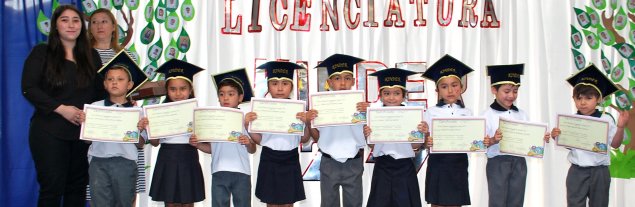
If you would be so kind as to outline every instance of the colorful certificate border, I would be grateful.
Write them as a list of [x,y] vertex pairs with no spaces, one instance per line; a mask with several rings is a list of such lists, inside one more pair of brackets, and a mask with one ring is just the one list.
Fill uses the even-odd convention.
[[[371,107],[367,108],[367,125],[370,127],[372,123],[371,121],[371,117],[372,111],[414,111],[418,112],[422,122],[424,119],[424,108],[422,107],[407,106],[403,106],[401,107]],[[368,144],[372,144],[393,143],[424,143],[425,139],[425,137],[421,138],[419,142],[415,141],[373,141],[372,138],[372,132],[371,134],[368,138]],[[413,130],[420,134],[422,133],[418,131],[419,130],[415,128]],[[401,123],[397,123],[395,124],[399,124]],[[414,135],[417,136],[419,135]]]
[[609,142],[608,144],[609,136],[609,123],[605,120],[599,118],[588,116],[579,115],[563,114],[558,114],[556,118],[558,128],[560,128],[560,117],[578,118],[602,123],[606,125],[606,129],[604,134],[606,134],[606,140],[605,142],[607,149],[605,152],[598,152],[591,150],[587,149],[583,149],[572,146],[561,144],[559,142],[559,136],[556,140],[556,145],[558,146],[562,146],[568,148],[572,148],[586,151],[604,155],[608,154],[609,148]]
[[[310,109],[314,109],[313,104],[314,103],[313,98],[315,96],[329,95],[348,94],[361,94],[363,99],[359,101],[361,102],[365,102],[365,92],[362,90],[347,90],[345,91],[336,91],[318,92],[311,95],[309,99],[311,104]],[[316,128],[333,126],[337,126],[354,125],[365,124],[366,122],[367,121],[362,121],[355,123],[349,122],[339,123],[335,123],[319,125],[315,125],[314,121],[311,121],[311,128]]]
[[[250,107],[253,113],[253,106],[255,102],[273,102],[282,103],[299,104],[297,105],[302,104],[303,108],[301,109],[306,109],[306,103],[305,101],[297,100],[279,99],[259,98],[252,98],[251,100]],[[252,123],[249,124],[248,131],[250,133],[263,133],[270,134],[291,135],[298,135],[303,136],[304,134],[304,130],[307,126],[299,120],[297,121],[303,125],[303,129],[302,131],[294,132],[291,133],[287,131],[278,131],[256,130],[252,130]]]
[[444,153],[482,153],[486,152],[486,148],[483,143],[483,139],[486,135],[487,132],[486,127],[486,119],[483,117],[468,117],[464,118],[456,117],[450,117],[446,118],[432,118],[431,120],[430,129],[431,135],[434,140],[434,134],[432,134],[432,130],[434,125],[434,121],[437,120],[481,120],[483,123],[483,135],[482,135],[480,140],[473,140],[476,141],[480,141],[481,146],[477,146],[481,149],[472,151],[470,150],[434,150],[434,144],[430,149],[430,153],[439,153],[437,154]]
[[544,133],[546,133],[548,129],[548,125],[543,123],[537,123],[518,120],[507,119],[503,117],[499,118],[499,125],[500,127],[500,122],[507,122],[533,126],[538,127],[542,127],[545,129],[542,137],[541,138],[543,144],[540,146],[533,146],[536,147],[540,147],[540,149],[535,149],[541,151],[540,156],[535,156],[528,154],[530,153],[532,149],[527,149],[529,150],[527,154],[521,154],[510,152],[503,151],[502,148],[499,148],[501,154],[517,156],[524,157],[533,158],[537,158],[542,159],[544,156],[545,143],[544,140]]
[[[148,109],[152,110],[152,109],[168,107],[176,105],[195,103],[194,109],[195,108],[197,108],[198,104],[196,98],[191,98],[193,99],[190,99],[174,102],[165,103],[152,105],[145,106],[143,107],[143,111],[146,117],[148,113]],[[176,133],[159,136],[155,136],[151,135],[151,131],[149,123],[147,127],[146,126],[146,131],[148,135],[148,139],[156,139],[167,138],[186,134],[190,134],[193,130],[187,130],[190,131],[190,132],[186,132]],[[190,128],[193,127],[193,120],[192,120],[191,124]]]
[[[138,114],[138,119],[142,119],[142,113],[141,115],[142,108],[134,107],[136,108],[130,108],[112,107],[93,105],[88,104],[84,104],[83,113],[87,113],[89,109],[100,110],[112,111],[123,112],[137,112]],[[126,141],[124,140],[125,136],[123,137],[121,141],[118,141],[96,137],[85,137],[84,132],[85,126],[87,125],[83,124],[82,123],[80,130],[80,135],[79,139],[81,140],[94,141],[104,142],[121,143],[137,143],[139,139],[141,136],[140,132],[135,125],[134,130],[137,134],[137,140],[131,141]]]
[[[217,107],[207,106],[205,107],[198,107],[194,109],[193,114],[193,132],[197,131],[196,130],[195,125],[196,127],[196,118],[195,120],[196,115],[195,115],[197,111],[209,111],[207,110],[216,111],[226,111],[236,113],[240,113],[242,118],[241,121],[241,125],[244,125],[244,112],[238,109],[223,107]],[[219,140],[200,140],[200,139],[197,141],[202,142],[224,142],[235,143],[238,141],[231,141],[227,139],[223,140],[217,139]],[[244,134],[242,128],[239,136]]]

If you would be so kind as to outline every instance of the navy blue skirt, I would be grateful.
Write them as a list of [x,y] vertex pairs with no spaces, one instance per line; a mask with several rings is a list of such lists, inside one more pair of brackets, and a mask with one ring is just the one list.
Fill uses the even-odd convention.
[[468,179],[468,161],[467,154],[463,153],[458,153],[456,154],[430,154],[428,158],[428,164],[426,173],[425,188],[425,198],[428,203],[436,205],[449,206],[471,205],[469,190]]
[[161,201],[169,203],[192,203],[201,201],[205,199],[205,193],[204,180],[199,161],[198,153],[197,149],[187,144],[161,144],[155,165],[149,194],[154,201]]
[[371,188],[367,204],[368,207],[422,207],[420,192],[415,165],[411,158],[397,159],[392,158],[391,156],[386,155],[375,158],[376,162],[374,167],[371,184]]
[[285,204],[292,204],[298,201],[306,199],[301,172],[301,167],[299,161],[299,154],[297,148],[289,151],[277,151],[263,146],[262,149],[260,163],[258,169],[258,175],[255,192],[256,197],[265,203],[278,205]]

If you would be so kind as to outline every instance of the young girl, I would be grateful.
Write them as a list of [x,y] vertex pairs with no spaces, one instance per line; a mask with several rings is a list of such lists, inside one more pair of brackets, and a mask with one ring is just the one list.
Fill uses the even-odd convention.
[[[295,202],[306,199],[303,184],[298,149],[299,144],[307,141],[309,137],[308,130],[305,130],[304,136],[294,135],[282,135],[249,133],[254,142],[262,146],[261,159],[259,164],[255,195],[268,206],[292,206]],[[289,99],[293,86],[293,75],[295,69],[299,69],[303,67],[294,63],[286,62],[270,61],[258,67],[260,69],[266,69],[268,81],[268,93],[275,99]],[[245,118],[245,127],[247,128],[249,123],[258,118],[256,112],[248,112]],[[305,113],[299,112],[295,117],[305,122]]]
[[[371,188],[367,203],[369,207],[378,206],[382,207],[397,206],[403,206],[418,207],[422,206],[421,201],[416,169],[412,159],[415,155],[414,149],[418,149],[422,147],[423,143],[393,143],[389,144],[375,144],[373,148],[373,155],[376,161],[373,172],[371,184]],[[397,68],[388,68],[369,75],[376,76],[379,82],[380,98],[384,107],[390,107],[401,106],[404,101],[406,94],[405,84],[408,76],[417,73]],[[367,138],[372,132],[371,128],[365,125],[364,128],[364,134]],[[420,123],[417,128],[423,133],[423,123]]]
[[[161,147],[158,154],[151,183],[151,188],[149,194],[154,201],[164,201],[166,206],[193,206],[193,203],[201,201],[205,199],[204,181],[199,161],[197,149],[189,144],[190,134],[160,139]],[[158,68],[157,72],[164,73],[166,77],[166,84],[167,96],[164,103],[185,100],[194,98],[192,79],[195,74],[203,70],[195,65],[176,59],[171,59]],[[148,124],[148,118],[142,118],[139,123],[141,128],[145,128]],[[153,146],[157,146],[160,142],[156,139],[149,140]]]
[[[247,207],[251,206],[251,172],[249,154],[254,154],[256,151],[256,145],[247,135],[247,131],[243,127],[243,134],[239,136],[238,141],[234,143],[230,142],[204,143],[198,143],[196,135],[192,134],[190,141],[191,145],[206,153],[210,153],[212,157],[211,169],[212,173],[212,202],[212,206],[230,206],[230,200],[233,200],[233,207]],[[214,82],[218,91],[218,99],[222,107],[237,108],[240,103],[249,101],[253,94],[246,71],[242,69],[219,74],[213,76]]]
[[[425,191],[425,200],[433,206],[452,206],[471,205],[468,184],[468,161],[466,153],[449,153],[447,154],[430,154],[428,158],[428,164],[426,172]],[[459,61],[449,55],[445,55],[430,67],[423,75],[423,77],[432,80],[436,83],[436,88],[439,98],[439,102],[434,106],[428,108],[424,115],[426,121],[423,127],[423,130],[428,138],[426,141],[427,148],[432,147],[432,137],[429,137],[428,127],[432,118],[437,117],[443,118],[449,117],[472,116],[472,111],[466,108],[461,100],[461,94],[465,89],[461,82],[462,77],[473,71],[471,68]]]

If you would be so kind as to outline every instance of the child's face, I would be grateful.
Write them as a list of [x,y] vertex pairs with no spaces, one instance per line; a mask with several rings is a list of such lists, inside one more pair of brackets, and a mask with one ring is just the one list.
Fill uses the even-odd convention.
[[268,92],[271,94],[272,98],[282,99],[286,99],[290,97],[291,92],[292,88],[292,82],[287,80],[269,80],[268,83]]
[[334,75],[330,77],[327,81],[331,90],[334,91],[346,90],[350,90],[351,88],[354,84],[354,80],[355,80],[352,74],[348,73],[339,73],[341,74]]
[[401,88],[395,88],[397,87],[393,88],[385,88],[380,91],[380,98],[382,102],[385,106],[400,106],[401,104],[404,100],[404,96],[403,92]]
[[221,105],[221,106],[226,107],[235,108],[242,102],[243,98],[243,94],[239,94],[237,89],[231,86],[222,86],[219,90],[218,94],[218,98]]
[[185,100],[189,99],[191,92],[192,94],[192,89],[188,81],[178,78],[176,79],[171,79],[168,81],[167,92],[168,97],[173,101],[178,101]]
[[130,79],[127,72],[123,69],[110,69],[106,74],[104,81],[104,87],[108,93],[112,96],[117,97],[125,96],[128,91],[133,87],[133,83]]
[[517,98],[518,94],[518,90],[519,86],[514,85],[510,84],[502,84],[497,90],[495,87],[491,87],[491,92],[495,95],[496,99],[496,101],[500,104],[505,108],[510,109],[513,104]]
[[576,107],[579,112],[584,115],[588,115],[592,114],[595,110],[596,106],[600,103],[600,99],[599,97],[580,94],[579,96],[575,97],[573,97]]
[[460,96],[462,92],[462,87],[461,83],[459,79],[454,77],[446,77],[448,78],[443,78],[438,82],[436,91],[437,91],[440,98],[443,99],[446,104],[451,104],[456,103]]

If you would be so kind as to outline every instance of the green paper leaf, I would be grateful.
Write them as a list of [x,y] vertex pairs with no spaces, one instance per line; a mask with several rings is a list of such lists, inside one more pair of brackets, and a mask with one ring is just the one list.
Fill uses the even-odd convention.
[[618,5],[618,1],[616,0],[610,0],[610,5],[613,10],[616,10]]
[[615,102],[617,106],[620,110],[630,110],[632,107],[632,103],[629,97],[624,91],[620,90],[615,93]]
[[125,41],[127,33],[126,32],[121,26],[122,25],[118,25],[117,28],[117,30],[119,38],[118,40],[119,44],[121,44]]
[[633,45],[634,43],[635,45],[635,23],[632,22],[628,24],[630,24],[630,30],[628,34],[629,39]]
[[627,78],[629,79],[629,90],[631,94],[632,98],[632,100],[634,100],[635,102],[635,80],[631,78]]
[[628,19],[626,14],[623,8],[620,8],[617,13],[614,17],[614,26],[616,30],[623,30],[626,26],[628,22]]
[[171,33],[175,32],[179,27],[180,23],[180,19],[176,12],[170,12],[165,21],[164,25],[167,31]]
[[611,74],[610,76],[613,82],[620,82],[624,76],[625,71],[624,70],[624,66],[623,61],[621,61],[612,69]]
[[144,16],[146,21],[150,23],[153,21],[154,11],[153,4],[153,0],[150,0],[146,5],[146,7],[144,9]]
[[140,34],[140,39],[141,43],[148,45],[154,38],[156,31],[154,27],[152,22],[148,22],[147,26],[143,29],[142,30]]
[[112,8],[112,4],[111,0],[97,0],[99,1],[98,6],[100,8],[104,8],[110,10]]
[[630,72],[632,77],[635,77],[635,60],[631,59],[628,59],[629,67]]
[[632,45],[625,43],[618,43],[613,45],[614,48],[617,49],[621,56],[628,59],[635,57],[635,49]]
[[601,60],[602,66],[604,70],[607,75],[610,73],[612,67],[612,63],[610,61],[605,55],[604,51],[602,49],[601,51]]
[[597,12],[592,8],[588,6],[586,6],[586,13],[588,14],[591,21],[591,26],[596,27],[601,26],[601,19]]
[[136,64],[139,65],[140,65],[140,58],[139,54],[136,50],[135,44],[134,43],[128,48],[128,52],[133,59],[134,59]]
[[124,0],[112,0],[113,5],[116,10],[121,10],[123,8],[124,4]]
[[194,18],[195,14],[195,10],[194,6],[191,1],[192,0],[185,0],[183,4],[181,6],[181,15],[185,21],[190,21]]
[[141,0],[125,0],[125,3],[129,10],[135,10],[139,7],[140,3],[139,1]]
[[163,49],[162,38],[159,38],[156,43],[149,47],[148,51],[147,52],[148,59],[151,61],[157,61],[160,56],[161,58],[161,56]]
[[590,16],[584,11],[582,9],[574,8],[578,22],[580,26],[586,29],[587,28],[591,25]]
[[583,31],[585,38],[586,41],[588,46],[593,49],[598,49],[600,45],[600,42],[598,41],[599,37],[594,33],[583,29],[582,31]]
[[45,35],[48,36],[50,31],[51,23],[48,17],[45,16],[43,11],[41,10],[40,10],[38,15],[37,22],[37,27],[40,32]]
[[85,12],[88,16],[92,15],[92,14],[97,8],[95,2],[92,0],[83,0],[82,3],[83,8]]
[[601,104],[602,107],[607,107],[611,105],[612,103],[612,98],[613,94],[612,94],[610,95],[609,95],[605,97],[603,102]]
[[173,38],[171,38],[170,43],[166,48],[165,50],[164,57],[166,62],[171,59],[178,58],[179,54],[179,51],[177,47],[176,42]]
[[626,4],[627,5],[627,9],[628,9],[630,13],[635,13],[635,0],[628,0]]
[[606,8],[606,0],[593,0],[592,2],[595,8],[599,10],[604,10],[602,9]]
[[581,53],[574,49],[572,49],[572,52],[574,63],[575,64],[577,69],[579,70],[585,67],[586,63],[586,61],[585,57]]
[[610,46],[614,44],[615,42],[615,38],[611,32],[605,29],[601,26],[598,26],[597,33],[597,35],[602,43],[608,46]]
[[188,62],[187,59],[186,55],[184,55],[182,59],[182,61],[187,62]]
[[184,27],[183,27],[177,41],[177,45],[180,52],[185,53],[190,49],[190,47],[191,43],[190,38]]
[[155,18],[158,23],[164,23],[167,17],[167,12],[165,6],[165,5],[163,2],[163,0],[159,0],[159,3],[156,9],[155,10]]
[[625,128],[624,131],[625,129],[625,136],[622,143],[624,145],[629,145],[632,137],[632,134],[629,128]]
[[166,7],[167,11],[171,12],[175,12],[179,5],[179,0],[166,0]]
[[572,25],[571,26],[571,42],[572,46],[576,49],[579,49],[583,42],[583,37],[581,33]]
[[157,63],[154,61],[152,61],[152,62],[143,68],[143,70],[148,77],[149,80],[154,80],[157,74],[156,71],[158,67]]
[[58,0],[53,0],[51,10],[51,15],[59,6],[60,5]]

